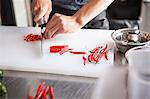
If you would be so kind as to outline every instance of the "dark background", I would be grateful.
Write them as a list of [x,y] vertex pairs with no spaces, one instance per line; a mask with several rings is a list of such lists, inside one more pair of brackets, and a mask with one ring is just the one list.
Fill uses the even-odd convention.
[[[138,23],[140,15],[141,15],[141,6],[142,0],[116,0],[108,7],[107,12],[107,17],[109,21],[110,29],[116,29],[128,27],[134,28],[135,27],[139,27],[139,23]],[[12,0],[0,0],[0,9],[2,21],[2,25],[5,25],[16,26],[16,22],[15,17],[13,6]]]

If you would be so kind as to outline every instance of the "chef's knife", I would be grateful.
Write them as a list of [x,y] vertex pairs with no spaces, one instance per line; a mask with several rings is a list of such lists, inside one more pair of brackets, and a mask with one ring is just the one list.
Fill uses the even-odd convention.
[[43,41],[44,29],[44,24],[43,17],[40,21],[41,25],[40,24],[41,28],[41,51],[43,54]]

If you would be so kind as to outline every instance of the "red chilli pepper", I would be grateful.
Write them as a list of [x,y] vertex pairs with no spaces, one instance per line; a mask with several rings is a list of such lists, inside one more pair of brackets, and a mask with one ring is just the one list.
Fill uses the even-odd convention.
[[91,50],[90,52],[93,53],[99,49],[103,47],[102,46],[98,46],[100,47],[97,47]]
[[96,62],[98,55],[99,49],[95,50],[95,51],[92,55],[92,59],[95,63]]
[[39,95],[41,91],[42,91],[45,84],[45,82],[42,82],[39,86],[37,90],[37,93],[35,94]]
[[70,51],[70,53],[75,54],[86,54],[86,52],[82,52]]
[[36,97],[35,99],[40,99],[41,98],[44,91],[43,89]]
[[47,96],[47,94],[49,90],[49,86],[47,86],[44,91],[42,95],[42,96],[44,99],[48,99]]
[[49,47],[56,48],[61,48],[68,47],[68,45],[57,45],[55,46],[51,46]]
[[62,48],[60,52],[59,50],[59,54],[61,55],[70,50],[67,48]]
[[88,61],[91,62],[93,61],[92,54],[88,55]]
[[108,52],[107,50],[104,54],[105,59],[108,60]]
[[52,86],[50,84],[49,92],[49,96],[50,94],[51,99],[55,99],[54,94],[54,90]]
[[96,59],[96,63],[98,63],[100,59],[104,54],[104,53],[107,49],[107,43],[104,49],[103,48],[97,60]]
[[59,46],[50,46],[50,53],[56,53],[60,52],[63,48],[68,48],[68,45],[63,45]]
[[63,49],[61,48],[50,48],[50,53],[57,53],[61,51]]
[[84,65],[86,65],[87,61],[87,60],[83,55]]
[[28,96],[28,99],[35,99],[31,96]]
[[24,35],[24,40],[28,42],[41,40],[41,35],[33,34],[29,34],[25,36]]

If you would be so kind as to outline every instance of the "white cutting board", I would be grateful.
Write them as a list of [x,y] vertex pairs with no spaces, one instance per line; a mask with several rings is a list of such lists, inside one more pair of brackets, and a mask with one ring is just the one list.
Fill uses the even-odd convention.
[[94,77],[99,77],[104,68],[109,66],[113,64],[114,60],[114,52],[113,50],[109,51],[108,57],[110,61],[106,61],[103,57],[99,63],[100,64],[95,64],[87,63],[87,65],[83,65],[82,55],[75,55],[68,53],[66,53],[60,56],[59,54],[50,54],[49,51],[49,46],[56,45],[69,45],[71,49],[72,48],[77,51],[87,51],[87,49],[91,49],[94,48],[99,45],[103,45],[108,44],[112,49],[113,47],[113,42],[111,38],[111,33],[114,31],[108,30],[101,30],[85,29],[81,29],[74,33],[69,33],[65,35],[63,34],[56,36],[56,38],[49,40],[45,40],[43,44],[43,55],[42,55],[40,47],[41,45],[40,41],[32,42],[25,42],[23,36],[27,35],[29,33],[35,33],[40,34],[40,28],[32,28],[34,27],[25,28],[11,27],[1,26],[0,29],[0,67],[1,69],[10,70],[29,71],[34,72],[41,72],[58,74],[71,75],[81,76]]

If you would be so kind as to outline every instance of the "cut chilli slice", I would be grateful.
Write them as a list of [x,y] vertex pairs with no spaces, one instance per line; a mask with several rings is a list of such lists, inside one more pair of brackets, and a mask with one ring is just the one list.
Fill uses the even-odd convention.
[[70,53],[75,54],[86,54],[86,52],[81,52],[73,51],[69,51]]

